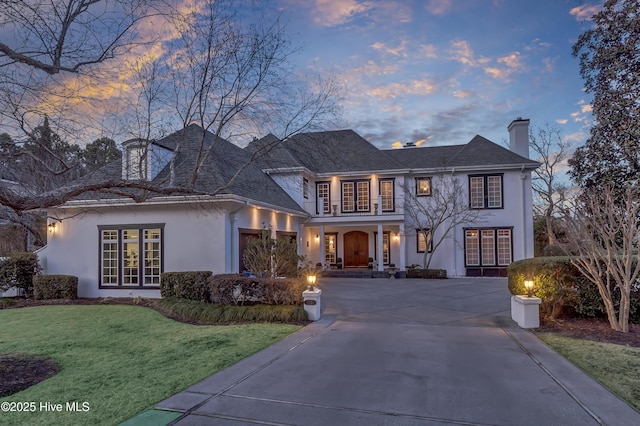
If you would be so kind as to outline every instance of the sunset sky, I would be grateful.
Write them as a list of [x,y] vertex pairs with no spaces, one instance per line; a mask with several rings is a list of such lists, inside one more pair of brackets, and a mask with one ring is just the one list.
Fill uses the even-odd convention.
[[[499,144],[508,140],[507,126],[516,117],[530,118],[533,127],[557,126],[565,138],[577,144],[585,142],[592,121],[589,95],[584,92],[578,61],[571,53],[575,40],[593,24],[588,19],[601,8],[602,0],[268,0],[266,19],[279,19],[297,52],[291,57],[292,66],[300,71],[315,69],[329,70],[340,84],[343,115],[336,128],[351,128],[380,148],[399,147],[410,141],[420,145],[464,144],[478,133]],[[91,114],[96,131],[76,132],[78,143],[84,143],[100,136],[109,136],[120,142],[126,139],[120,129],[126,126],[100,117],[131,117],[126,109],[127,97],[135,97],[133,77],[137,64],[152,62],[156,57],[174,55],[170,47],[179,34],[152,19],[144,21],[135,34],[143,39],[160,34],[161,43],[141,46],[117,57],[110,63],[123,64],[116,72],[105,71],[109,79],[105,84],[90,83],[71,74],[59,75],[60,88],[85,95],[65,97],[65,108],[81,113],[79,123]],[[188,12],[203,5],[205,0],[173,0],[173,5]],[[233,0],[236,7],[257,16],[255,10],[246,8],[247,1]],[[10,40],[18,35],[9,32],[0,36]],[[263,133],[245,137],[262,137]],[[48,113],[45,104],[40,111]]]
[[584,93],[578,60],[571,55],[572,46],[580,34],[590,27],[589,17],[601,8],[601,2],[573,0],[368,0],[326,0],[290,1],[278,0],[280,10],[294,41],[304,47],[297,60],[301,67],[320,64],[335,71],[345,86],[344,126],[351,128],[381,148],[387,148],[411,141],[431,145],[465,143],[478,133],[500,144],[508,139],[506,126],[517,117],[530,118],[533,126],[555,125],[559,127],[564,137],[579,143],[585,141],[591,119],[589,94]]

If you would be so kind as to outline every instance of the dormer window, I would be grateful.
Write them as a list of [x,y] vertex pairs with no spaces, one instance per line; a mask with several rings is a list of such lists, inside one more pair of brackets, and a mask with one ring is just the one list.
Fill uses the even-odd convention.
[[131,146],[126,148],[126,173],[125,178],[128,180],[145,180],[147,176],[147,148],[144,146]]

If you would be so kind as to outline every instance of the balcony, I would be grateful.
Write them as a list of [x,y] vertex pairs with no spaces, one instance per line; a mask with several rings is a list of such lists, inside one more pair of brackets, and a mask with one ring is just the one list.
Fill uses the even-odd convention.
[[349,200],[332,200],[328,207],[324,205],[324,199],[319,199],[316,201],[309,201],[304,203],[304,208],[312,217],[317,218],[321,217],[325,218],[338,217],[344,218],[348,217],[371,216],[400,216],[404,215],[403,202],[403,198],[386,199],[382,200],[381,197],[370,199],[361,199],[353,201]]

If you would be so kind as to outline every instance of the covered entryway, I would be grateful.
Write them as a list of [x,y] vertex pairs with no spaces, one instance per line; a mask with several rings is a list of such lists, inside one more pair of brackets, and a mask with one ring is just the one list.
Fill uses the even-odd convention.
[[344,234],[344,267],[367,267],[369,255],[368,252],[368,234],[361,231],[352,231]]

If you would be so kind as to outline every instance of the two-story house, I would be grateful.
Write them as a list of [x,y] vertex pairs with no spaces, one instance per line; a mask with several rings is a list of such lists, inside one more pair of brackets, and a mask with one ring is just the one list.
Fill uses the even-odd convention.
[[505,149],[477,135],[465,145],[380,150],[351,130],[305,133],[280,142],[272,135],[251,142],[244,150],[193,125],[157,141],[130,140],[124,143],[122,160],[110,164],[83,179],[93,183],[116,180],[146,182],[166,190],[154,192],[126,187],[86,194],[49,211],[49,243],[39,254],[46,273],[78,275],[80,297],[129,296],[159,297],[160,274],[165,271],[209,270],[215,273],[243,272],[242,254],[247,241],[269,226],[274,236],[297,241],[299,253],[323,267],[364,268],[371,266],[380,272],[393,263],[401,272],[410,264],[421,264],[424,251],[432,249],[429,241],[405,211],[406,196],[429,197],[445,174],[458,180],[471,208],[478,211],[478,221],[458,225],[434,254],[431,267],[446,269],[449,275],[500,275],[511,261],[533,256],[533,225],[531,199],[531,171],[539,164],[528,159],[528,120],[517,119],[509,127],[511,149]]
[[409,144],[402,149],[380,150],[351,130],[301,134],[280,142],[272,135],[252,142],[246,149],[255,154],[260,165],[309,215],[302,228],[303,245],[301,249],[311,261],[319,263],[325,268],[337,267],[354,268],[373,266],[379,272],[392,263],[403,272],[408,264],[422,265],[423,252],[434,249],[428,233],[420,232],[421,221],[407,211],[407,197],[427,200],[439,186],[451,178],[456,179],[468,202],[468,209],[477,211],[473,221],[456,225],[434,253],[431,267],[446,269],[449,275],[484,276],[505,275],[506,266],[514,260],[533,256],[531,172],[540,164],[529,159],[528,120],[516,119],[508,127],[511,149],[504,148],[480,136],[463,145],[422,147]]

